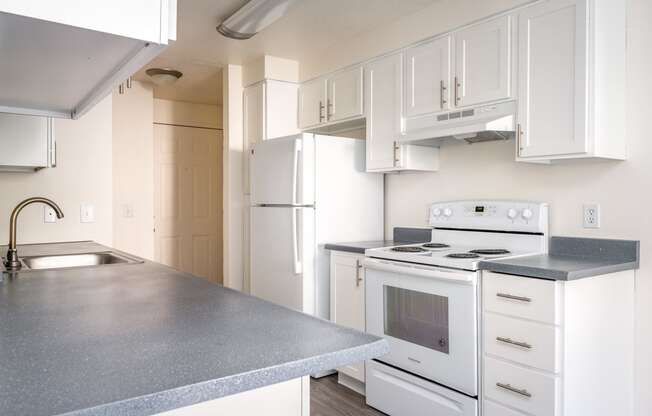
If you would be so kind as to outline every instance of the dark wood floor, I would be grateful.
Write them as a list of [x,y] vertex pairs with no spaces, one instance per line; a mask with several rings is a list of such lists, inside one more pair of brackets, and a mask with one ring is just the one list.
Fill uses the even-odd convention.
[[311,416],[381,416],[385,414],[365,405],[365,397],[337,383],[337,374],[317,379],[311,379],[311,395],[310,412]]

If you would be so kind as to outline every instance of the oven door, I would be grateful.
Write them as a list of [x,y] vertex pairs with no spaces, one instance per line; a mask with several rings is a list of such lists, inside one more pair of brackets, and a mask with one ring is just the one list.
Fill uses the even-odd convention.
[[461,271],[368,258],[364,260],[366,281],[366,326],[369,333],[386,338],[390,344],[390,352],[378,360],[473,396],[477,396],[478,385],[477,318],[477,272]]

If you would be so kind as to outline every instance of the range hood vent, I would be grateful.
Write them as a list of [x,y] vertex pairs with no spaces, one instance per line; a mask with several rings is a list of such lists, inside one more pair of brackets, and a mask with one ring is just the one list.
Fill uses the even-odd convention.
[[400,141],[419,145],[440,146],[443,142],[452,140],[459,141],[464,141],[470,144],[489,141],[508,140],[515,137],[516,103],[513,101],[508,102],[453,111],[446,113],[415,118],[406,120],[406,132]]

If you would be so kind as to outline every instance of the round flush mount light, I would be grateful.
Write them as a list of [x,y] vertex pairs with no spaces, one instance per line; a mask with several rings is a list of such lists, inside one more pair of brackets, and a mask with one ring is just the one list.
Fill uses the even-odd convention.
[[172,84],[182,77],[182,72],[173,69],[165,68],[150,68],[146,70],[146,74],[150,77],[155,84],[164,86]]

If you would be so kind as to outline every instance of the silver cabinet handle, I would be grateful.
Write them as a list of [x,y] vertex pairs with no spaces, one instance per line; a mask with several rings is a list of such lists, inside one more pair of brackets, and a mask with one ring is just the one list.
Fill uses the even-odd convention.
[[523,302],[531,302],[532,300],[531,298],[527,297],[518,296],[504,293],[497,293],[496,296],[502,298],[510,299],[511,300],[515,300]]
[[517,125],[517,133],[516,131],[517,137],[517,141],[519,149],[519,156],[520,154],[524,148],[522,140],[523,134],[522,127],[520,123],[518,124]]
[[324,113],[323,115],[324,107],[323,103],[320,99],[319,104],[319,121],[320,123],[324,121]]
[[358,258],[356,261],[356,287],[359,287],[363,279],[360,276],[362,265],[361,261]]
[[447,90],[447,89],[444,84],[444,82],[442,79],[440,82],[440,105],[441,109],[444,109],[444,105],[448,102],[447,101],[445,98],[445,93]]
[[326,119],[328,121],[331,119],[332,115],[332,111],[333,105],[330,99],[327,99]]
[[526,389],[519,389],[514,387],[509,384],[508,384],[497,382],[496,385],[498,387],[509,391],[526,397],[531,398],[533,394],[529,393]]
[[399,142],[394,141],[393,144],[393,149],[394,165],[395,167],[399,166],[400,162],[400,155],[399,153],[400,149],[400,145],[397,143]]
[[532,349],[532,345],[525,342],[515,341],[510,338],[506,337],[501,337],[500,336],[496,337],[497,341],[505,343],[524,348],[528,349]]
[[454,89],[455,105],[457,105],[461,99],[459,95],[459,87],[461,87],[461,83],[458,82],[458,78],[456,75],[454,78]]

